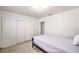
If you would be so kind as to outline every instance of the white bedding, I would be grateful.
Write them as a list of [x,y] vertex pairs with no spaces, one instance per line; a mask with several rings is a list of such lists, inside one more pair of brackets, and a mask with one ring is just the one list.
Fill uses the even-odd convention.
[[73,43],[73,39],[69,37],[65,37],[52,35],[42,35],[34,37],[34,43],[46,51],[51,53],[52,52],[57,52],[57,53],[59,52],[64,53],[62,52],[67,52],[76,53],[74,52],[78,53],[79,51],[79,46],[74,46]]

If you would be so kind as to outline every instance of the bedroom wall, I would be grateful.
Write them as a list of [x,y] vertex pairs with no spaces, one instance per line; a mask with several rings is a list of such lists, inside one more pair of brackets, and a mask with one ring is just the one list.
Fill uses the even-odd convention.
[[77,34],[79,34],[79,8],[77,9],[75,9],[64,12],[54,15],[46,17],[40,19],[40,22],[45,21],[45,33],[48,34],[53,34],[65,36],[71,36],[72,37],[76,35]]
[[[2,33],[0,33],[0,34],[2,34],[2,38],[0,36],[1,40],[0,40],[2,42],[2,48],[4,48],[15,44],[17,44],[17,31],[19,31],[19,33],[18,36],[21,36],[21,34],[24,34],[24,36],[20,37],[21,39],[20,39],[21,41],[18,42],[21,43],[21,41],[23,42],[23,40],[25,41],[30,40],[33,36],[39,35],[39,24],[38,23],[39,23],[38,19],[32,17],[29,17],[29,16],[24,16],[24,15],[21,15],[16,13],[12,13],[12,12],[0,11],[0,16],[2,21],[2,25],[0,24],[0,27],[2,27]],[[17,21],[23,21],[24,24],[23,26],[24,26],[24,32],[22,33],[22,31],[19,28],[21,27],[18,28],[18,30],[17,30]],[[25,38],[22,40],[23,37]],[[19,23],[20,24],[20,23],[22,24],[21,22]],[[23,28],[23,27],[22,27]],[[1,28],[0,29],[1,29]],[[2,40],[2,41],[1,40]]]

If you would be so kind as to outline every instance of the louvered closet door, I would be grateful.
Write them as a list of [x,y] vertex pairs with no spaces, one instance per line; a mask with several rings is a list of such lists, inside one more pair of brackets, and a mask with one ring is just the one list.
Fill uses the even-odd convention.
[[24,21],[22,20],[18,20],[17,23],[17,43],[20,43],[25,41],[24,38]]

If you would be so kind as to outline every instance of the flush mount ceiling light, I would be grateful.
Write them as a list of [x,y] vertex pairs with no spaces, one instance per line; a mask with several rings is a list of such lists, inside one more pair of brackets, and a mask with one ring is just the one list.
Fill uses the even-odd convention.
[[45,9],[49,6],[32,6],[33,8],[38,9]]
[[39,12],[40,13],[45,11],[46,9],[47,11],[48,5],[47,6],[48,2],[47,0],[32,0],[32,5],[33,3],[32,8],[35,12]]
[[42,12],[46,10],[48,7],[49,6],[32,6],[33,9],[38,12]]

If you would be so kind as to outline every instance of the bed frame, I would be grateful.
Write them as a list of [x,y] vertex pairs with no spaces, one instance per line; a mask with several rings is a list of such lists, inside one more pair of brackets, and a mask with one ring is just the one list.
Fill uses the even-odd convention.
[[32,38],[32,48],[35,46],[36,47],[40,50],[45,53],[49,53],[48,52],[41,48],[37,45],[34,43],[34,38]]

